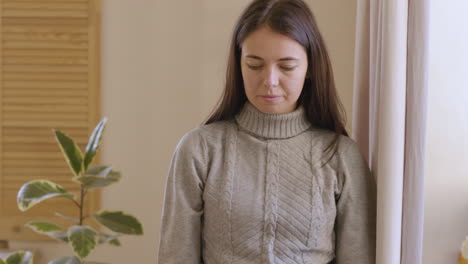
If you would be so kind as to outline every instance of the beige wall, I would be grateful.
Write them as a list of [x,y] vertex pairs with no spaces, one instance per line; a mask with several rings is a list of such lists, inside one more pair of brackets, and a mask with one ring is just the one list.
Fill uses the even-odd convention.
[[[102,111],[110,120],[106,131],[102,153],[102,161],[123,171],[124,177],[120,183],[108,188],[103,195],[103,208],[125,210],[139,217],[143,224],[145,233],[143,237],[126,237],[122,239],[123,247],[117,250],[109,246],[102,246],[89,258],[115,264],[132,263],[155,264],[164,184],[169,161],[175,146],[182,135],[201,122],[212,108],[221,92],[228,44],[233,25],[242,8],[251,1],[243,0],[208,0],[186,1],[181,5],[179,1],[151,1],[103,0],[102,53]],[[309,2],[315,13],[330,50],[338,87],[349,117],[351,116],[355,10],[355,1],[310,0]],[[12,242],[13,247],[38,248],[42,254],[39,264],[56,257],[71,254],[71,250],[65,245],[60,246],[55,243],[26,243]]]

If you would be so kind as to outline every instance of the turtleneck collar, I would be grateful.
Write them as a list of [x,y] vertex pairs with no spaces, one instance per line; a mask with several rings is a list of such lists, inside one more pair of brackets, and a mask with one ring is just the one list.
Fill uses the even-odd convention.
[[303,107],[299,107],[293,112],[282,114],[266,114],[256,109],[251,103],[247,101],[240,112],[235,118],[237,122],[241,127],[254,135],[269,139],[283,139],[292,137],[297,135],[308,129],[311,125],[310,123],[306,118]]

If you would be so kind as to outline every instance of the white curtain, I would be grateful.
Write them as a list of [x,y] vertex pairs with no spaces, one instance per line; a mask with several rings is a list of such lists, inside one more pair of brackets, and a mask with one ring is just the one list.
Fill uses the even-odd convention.
[[421,264],[422,243],[424,167],[427,84],[427,22],[428,4],[426,0],[358,0],[357,11],[354,92],[353,128],[353,138],[358,142],[364,155],[367,159],[378,184],[377,211],[377,264]]

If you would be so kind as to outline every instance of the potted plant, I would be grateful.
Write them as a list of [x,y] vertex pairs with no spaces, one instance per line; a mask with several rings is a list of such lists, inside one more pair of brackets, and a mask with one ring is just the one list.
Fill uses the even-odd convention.
[[27,251],[18,251],[11,254],[5,259],[0,258],[0,264],[30,264],[32,263],[33,257],[31,253]]
[[[41,221],[31,221],[25,225],[34,231],[70,245],[75,255],[52,260],[48,264],[73,264],[96,263],[85,261],[86,257],[94,250],[97,245],[106,243],[116,246],[120,245],[118,238],[122,235],[143,235],[142,224],[133,216],[121,211],[102,210],[94,214],[84,215],[85,197],[90,191],[108,186],[119,181],[121,177],[120,172],[114,170],[109,166],[100,165],[90,166],[100,145],[107,118],[103,118],[98,124],[91,135],[83,154],[73,139],[60,131],[54,129],[54,134],[60,148],[74,176],[72,180],[80,185],[80,191],[76,194],[68,191],[60,185],[45,179],[34,180],[26,183],[20,189],[17,196],[17,204],[20,211],[25,211],[39,203],[52,198],[62,198],[71,200],[77,207],[79,218],[75,218],[57,213],[55,214],[70,221],[71,225],[65,228],[49,222]],[[112,233],[97,232],[90,226],[84,225],[84,220],[89,218],[93,219],[98,223],[114,232]]]

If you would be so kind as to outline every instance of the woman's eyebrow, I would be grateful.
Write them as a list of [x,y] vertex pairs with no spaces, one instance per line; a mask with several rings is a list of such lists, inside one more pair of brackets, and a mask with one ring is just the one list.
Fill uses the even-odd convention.
[[287,61],[296,60],[300,60],[298,58],[292,57],[283,57],[285,58],[281,58],[277,61]]
[[[293,57],[289,56],[287,57],[286,57],[278,59],[278,61],[285,61],[298,60],[298,58]],[[263,58],[255,55],[246,55],[247,58],[250,58],[258,60],[264,60]]]
[[258,60],[262,60],[264,59],[260,57],[255,55],[246,55],[246,58],[250,58]]

